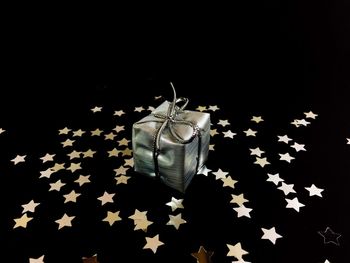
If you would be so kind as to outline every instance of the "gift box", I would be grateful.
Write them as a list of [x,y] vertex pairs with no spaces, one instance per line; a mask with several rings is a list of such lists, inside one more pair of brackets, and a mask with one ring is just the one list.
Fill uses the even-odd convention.
[[132,131],[132,141],[134,164],[134,170],[142,174],[159,179],[165,184],[181,192],[185,192],[194,175],[198,172],[208,158],[210,135],[210,114],[200,112],[184,110],[189,100],[185,98],[176,99],[176,93],[173,88],[174,94],[173,102],[165,101],[150,114],[134,124]]

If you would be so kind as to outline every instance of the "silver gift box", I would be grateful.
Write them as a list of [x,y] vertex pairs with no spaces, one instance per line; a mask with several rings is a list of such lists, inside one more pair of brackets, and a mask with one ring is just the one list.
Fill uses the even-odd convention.
[[[203,165],[207,159],[209,150],[210,132],[210,114],[199,112],[186,110],[177,106],[175,101],[172,103],[165,101],[150,114],[134,124],[132,132],[132,141],[134,164],[135,171],[149,176],[158,178],[167,185],[181,192],[185,192],[193,177]],[[173,111],[170,109],[174,103]]]

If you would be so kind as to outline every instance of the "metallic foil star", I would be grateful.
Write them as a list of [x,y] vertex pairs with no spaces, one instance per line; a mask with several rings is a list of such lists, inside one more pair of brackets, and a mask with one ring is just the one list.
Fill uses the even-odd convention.
[[208,251],[202,246],[201,245],[197,253],[191,253],[192,256],[197,259],[197,263],[210,263],[212,262],[211,258],[213,254],[213,252],[212,251]]

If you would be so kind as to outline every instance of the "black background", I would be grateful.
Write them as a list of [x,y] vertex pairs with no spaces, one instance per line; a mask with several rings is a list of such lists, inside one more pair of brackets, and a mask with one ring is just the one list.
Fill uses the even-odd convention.
[[[3,241],[9,245],[10,262],[27,262],[21,260],[36,255],[47,254],[47,262],[78,262],[80,256],[98,251],[102,262],[134,262],[147,259],[168,262],[194,262],[189,255],[203,245],[214,252],[213,262],[228,262],[226,244],[242,241],[243,247],[252,255],[246,259],[253,262],[322,262],[327,258],[332,262],[346,262],[346,249],[349,245],[349,199],[347,195],[350,174],[349,159],[350,151],[345,138],[350,138],[349,119],[349,53],[350,49],[349,18],[349,3],[345,1],[267,1],[258,3],[240,3],[217,11],[209,7],[191,10],[183,8],[179,13],[166,9],[154,15],[147,12],[130,12],[129,16],[121,18],[122,9],[117,9],[115,14],[103,14],[101,19],[91,14],[73,23],[62,17],[36,16],[21,20],[14,17],[4,21],[1,56],[2,72],[0,116],[0,127],[6,127],[10,134],[1,146],[2,201],[8,209],[2,220]],[[253,228],[248,221],[232,226],[232,216],[221,202],[227,197],[214,191],[210,183],[202,178],[196,178],[187,195],[189,211],[195,224],[194,230],[185,232],[174,239],[167,250],[154,259],[136,248],[138,243],[144,242],[142,238],[114,230],[110,233],[83,225],[76,231],[82,235],[67,243],[75,235],[46,231],[50,226],[37,224],[23,236],[11,233],[12,220],[23,198],[35,192],[27,183],[34,183],[29,179],[22,181],[10,176],[12,168],[7,161],[23,150],[38,155],[48,148],[53,148],[57,129],[65,125],[89,127],[86,110],[95,105],[110,107],[131,107],[153,102],[153,96],[160,95],[171,98],[168,81],[173,81],[180,96],[190,97],[190,109],[199,105],[218,104],[222,111],[215,120],[229,118],[235,132],[247,129],[252,115],[261,115],[267,120],[261,131],[264,135],[256,145],[264,145],[277,153],[280,149],[272,142],[277,135],[284,133],[304,141],[308,150],[294,166],[279,166],[270,171],[280,172],[297,185],[308,186],[312,183],[325,187],[325,198],[311,202],[298,214],[285,209],[277,194],[258,176],[262,171],[252,165],[247,153],[248,146],[254,147],[243,136],[237,137],[238,144],[225,145],[218,141],[215,156],[207,162],[210,169],[231,169],[231,162],[235,159],[241,191],[247,194],[254,207]],[[152,207],[152,200],[168,200],[167,190],[150,184],[150,191],[134,185],[139,192],[134,197],[129,193],[130,205],[125,204],[125,211],[132,212],[142,195],[150,196],[142,200],[142,205]],[[256,230],[269,224],[282,230],[284,238],[275,246],[260,242],[260,233]],[[309,109],[319,114],[319,119],[303,132],[291,128],[289,122]],[[316,231],[323,230],[328,226],[342,234],[340,247],[324,244]],[[33,173],[40,168],[34,164],[31,168],[23,168],[22,173]],[[54,247],[53,242],[61,242],[62,246]],[[89,213],[88,204],[81,213]],[[119,252],[116,243],[124,249]]]

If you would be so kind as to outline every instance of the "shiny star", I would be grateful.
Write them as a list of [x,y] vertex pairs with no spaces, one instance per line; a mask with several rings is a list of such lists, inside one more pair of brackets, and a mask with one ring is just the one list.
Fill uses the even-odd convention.
[[113,212],[109,211],[107,211],[107,216],[101,221],[108,222],[111,227],[115,222],[122,220],[121,219],[119,216],[120,211]]
[[258,147],[254,149],[249,149],[251,153],[250,154],[250,155],[254,155],[260,157],[262,156],[260,155],[266,152],[263,151]]
[[40,171],[40,177],[38,178],[45,178],[43,177],[47,178],[50,178],[51,174],[55,172],[50,168],[47,169],[43,171]]
[[114,140],[114,138],[118,135],[116,135],[112,132],[108,133],[110,134],[105,134],[105,140]]
[[81,168],[81,163],[71,163],[69,167],[68,166],[67,170],[70,170],[72,173],[83,168]]
[[240,241],[234,245],[227,244],[229,251],[227,255],[228,256],[232,256],[238,259],[239,260],[243,260],[243,256],[248,254],[248,252],[242,249]]
[[121,146],[123,145],[128,146],[128,145],[130,141],[130,140],[125,139],[127,138],[122,138],[124,139],[118,141],[118,145]]
[[332,243],[339,246],[340,244],[338,239],[341,237],[341,234],[336,233],[329,227],[327,227],[325,231],[318,231],[318,233],[322,236],[324,240],[324,244],[331,243]]
[[27,227],[27,223],[33,219],[33,218],[27,216],[26,212],[25,214],[24,214],[19,218],[14,219],[15,223],[15,224],[13,228],[14,229],[18,227],[26,228]]
[[59,180],[54,183],[50,183],[50,187],[49,191],[60,191],[60,190],[65,184],[66,183],[62,183],[61,180]]
[[91,132],[91,136],[100,136],[101,135],[103,131],[97,128],[98,129],[96,129],[92,131]]
[[126,113],[122,110],[118,110],[113,112],[115,113],[112,115],[117,116],[121,116]]
[[38,258],[29,258],[29,263],[44,263],[44,255],[43,255]]
[[213,254],[213,252],[211,251],[206,251],[204,247],[202,246],[201,245],[197,253],[191,253],[192,256],[197,259],[197,263],[212,263],[211,258]]
[[297,152],[302,151],[306,151],[305,147],[304,149],[305,145],[303,144],[299,144],[295,142],[294,143],[294,144],[290,146],[290,147],[294,148]]
[[233,139],[233,137],[237,134],[235,133],[234,133],[230,130],[229,130],[225,132],[221,132],[225,135],[223,136],[226,137]]
[[306,117],[306,118],[317,119],[315,118],[319,115],[317,114],[316,114],[311,111],[307,112],[304,112],[304,113]]
[[201,112],[206,111],[207,110],[206,106],[199,106],[195,109]]
[[307,121],[304,119],[300,119],[302,120],[298,120],[299,125],[306,126],[310,124],[311,123]]
[[134,166],[134,162],[133,158],[129,158],[131,159],[124,159],[124,166],[128,166],[133,167]]
[[253,209],[245,207],[246,206],[242,205],[241,206],[233,208],[237,213],[237,216],[238,218],[244,216],[250,218],[250,213]]
[[278,142],[283,142],[287,144],[288,144],[290,143],[288,142],[293,140],[286,135],[282,136],[277,136],[278,138]]
[[264,165],[269,165],[270,163],[268,162],[266,157],[262,158],[256,157],[256,162],[255,160],[254,164],[257,164],[261,166],[262,167],[266,166]]
[[43,163],[50,161],[53,161],[53,159],[55,156],[55,154],[52,154],[46,153],[45,156],[41,157],[40,159],[41,159]]
[[346,138],[347,142],[347,144],[350,144],[350,138]]
[[169,215],[169,220],[166,225],[172,225],[178,230],[181,224],[188,223],[183,219],[182,218],[181,213],[180,213],[175,216],[171,215]]
[[287,202],[286,208],[292,208],[298,212],[299,212],[300,208],[305,206],[305,205],[299,202],[297,197],[293,198],[295,199],[289,199],[285,198],[285,199]]
[[215,175],[216,179],[217,180],[226,178],[226,175],[228,175],[228,172],[222,171],[219,167],[218,171],[212,173]]
[[243,132],[247,135],[245,136],[251,136],[255,137],[257,132],[258,131],[255,131],[249,128],[249,129],[245,131]]
[[166,205],[171,207],[172,211],[174,211],[179,208],[184,208],[183,203],[182,205],[183,199],[177,199],[173,197],[172,197],[171,201],[167,203],[166,204]]
[[116,149],[117,148],[113,148],[111,151],[107,151],[108,155],[108,157],[118,157],[119,153],[121,153],[121,151]]
[[131,177],[123,175],[120,175],[122,176],[115,177],[116,182],[117,180],[116,184],[118,185],[119,184],[127,184],[127,182]]
[[251,120],[252,121],[258,123],[259,123],[264,121],[261,116],[253,116]]
[[76,141],[68,139],[63,142],[60,143],[64,146],[63,147],[73,146],[73,143]]
[[261,228],[261,229],[263,232],[264,233],[262,237],[261,238],[261,239],[265,239],[269,240],[274,244],[275,244],[277,239],[280,238],[282,238],[282,236],[277,233],[276,232],[275,227],[273,227],[269,229]]
[[34,212],[36,207],[41,203],[35,203],[34,200],[32,200],[26,204],[22,205],[23,209],[22,214],[23,214],[27,212]]
[[126,167],[120,166],[119,168],[115,169],[114,168],[114,172],[117,174],[115,175],[126,175],[126,173],[129,168],[130,167]]
[[80,154],[82,153],[75,150],[74,150],[70,153],[66,155],[70,158],[70,160],[77,158],[80,158]]
[[150,238],[151,237],[146,237],[146,245],[142,248],[145,249],[150,249],[154,252],[152,253],[156,253],[157,250],[159,246],[164,245],[164,243],[159,240],[159,234],[155,235],[154,237]]
[[83,158],[89,158],[87,157],[92,158],[93,158],[93,156],[96,152],[97,151],[93,151],[90,149],[86,150],[88,151],[82,152],[83,154]]
[[113,130],[117,132],[118,133],[121,131],[125,130],[124,126],[121,126],[117,125]]
[[104,205],[107,203],[111,203],[115,202],[113,200],[114,195],[115,196],[114,192],[113,194],[109,194],[109,193],[105,191],[103,195],[98,198],[97,199],[101,201],[101,205],[103,206]]
[[94,113],[101,112],[102,111],[102,107],[95,106],[95,107],[90,110]]
[[86,132],[80,129],[79,130],[73,131],[73,137],[80,137]]
[[229,120],[219,120],[218,125],[220,125],[224,127],[228,125],[229,125],[231,124],[227,121]]
[[66,203],[71,202],[76,203],[77,196],[78,197],[82,194],[78,193],[76,193],[73,189],[69,194],[63,195],[65,199],[64,203]]
[[210,105],[208,108],[208,110],[214,111],[214,112],[220,109],[220,107],[219,109],[217,105],[212,105],[214,106]]
[[22,156],[20,155],[18,155],[13,159],[10,161],[14,163],[14,165],[17,165],[18,163],[25,162],[26,155],[22,155]]
[[141,112],[145,110],[142,106],[138,107],[135,107],[134,111],[137,112]]
[[2,128],[0,128],[0,134],[4,133],[6,130]]
[[87,183],[88,183],[92,182],[89,180],[90,176],[91,175],[85,175],[87,176],[81,175],[80,174],[79,178],[74,181],[75,182],[79,184],[79,186],[81,186]]
[[322,194],[321,193],[325,190],[317,187],[313,184],[309,187],[305,187],[306,190],[309,191],[309,196],[317,196],[322,197]]
[[62,163],[55,163],[53,167],[50,168],[53,172],[57,172],[66,168],[63,166],[66,164]]
[[288,195],[290,193],[296,193],[294,189],[293,190],[294,184],[287,184],[283,182],[282,181],[282,185],[279,187],[278,188],[278,189],[283,191],[285,195]]
[[280,183],[278,182],[282,182],[284,181],[283,179],[279,177],[279,173],[275,173],[277,174],[268,174],[267,173],[268,177],[267,181],[272,182],[277,186]]
[[210,136],[212,136],[212,137],[220,133],[217,132],[217,129],[211,129],[210,132]]
[[291,163],[291,160],[296,159],[293,157],[289,155],[291,154],[287,153],[284,153],[286,154],[279,154],[280,158],[280,160],[283,160],[289,163]]
[[209,169],[204,165],[202,167],[198,172],[198,174],[202,174],[203,175],[208,176],[208,172],[209,172],[213,171]]
[[59,130],[59,135],[66,135],[72,130],[66,127],[64,128]]
[[122,150],[122,156],[132,156],[132,150],[128,148],[124,148],[126,149]]
[[214,144],[210,144],[209,147],[210,152],[211,151],[215,151],[214,147],[216,146]]
[[69,216],[65,213],[60,219],[54,221],[58,224],[58,230],[59,230],[65,227],[71,227],[72,225],[72,220],[76,217],[74,216]]
[[232,198],[232,201],[231,199],[230,203],[234,203],[240,206],[241,206],[246,202],[248,202],[248,200],[244,198],[244,194],[237,195],[233,194],[231,194]]
[[239,181],[234,180],[229,176],[228,176],[224,178],[221,178],[221,181],[223,181],[223,187],[229,186],[228,187],[234,188],[234,185]]

